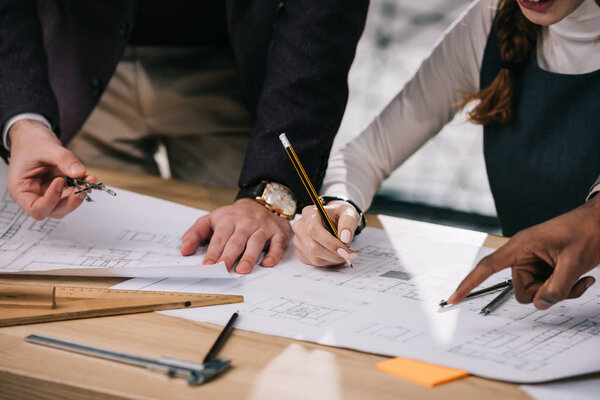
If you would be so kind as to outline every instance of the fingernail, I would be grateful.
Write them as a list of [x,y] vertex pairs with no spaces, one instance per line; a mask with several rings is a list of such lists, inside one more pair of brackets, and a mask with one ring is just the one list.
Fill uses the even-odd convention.
[[591,280],[587,283],[586,284],[585,288],[586,290],[592,286],[595,282],[594,280]]
[[351,234],[350,230],[346,229],[343,229],[340,236],[340,240],[344,243],[349,243],[351,238]]
[[352,260],[356,259],[358,256],[358,254],[356,253],[349,253],[349,259]]
[[71,176],[75,177],[84,173],[84,168],[82,164],[78,162],[75,163],[70,166],[69,171],[69,172],[71,175]]
[[211,265],[216,263],[213,260],[209,259],[204,259],[202,263],[204,265]]
[[251,266],[249,262],[245,261],[240,261],[237,266],[236,268],[236,272],[244,274],[249,273],[251,270]]
[[337,250],[337,254],[341,256],[340,257],[344,258],[345,260],[349,259],[349,254],[344,249],[340,248],[338,249]]
[[56,188],[56,190],[57,192],[62,194],[64,187],[64,181],[61,177],[61,180],[57,183]]
[[78,195],[77,193],[77,198],[80,200],[84,200],[86,197],[85,193],[79,193]]
[[543,299],[539,299],[534,302],[535,307],[540,310],[545,310],[549,308],[554,304]]
[[263,265],[266,265],[271,266],[273,263],[273,259],[270,257],[265,257],[262,262]]

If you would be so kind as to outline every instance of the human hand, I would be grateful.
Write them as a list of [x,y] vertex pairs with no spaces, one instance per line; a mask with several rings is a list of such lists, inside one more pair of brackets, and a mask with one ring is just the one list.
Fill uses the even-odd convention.
[[324,222],[315,206],[306,206],[302,212],[302,218],[295,222],[292,227],[295,234],[294,242],[297,256],[303,263],[318,266],[329,266],[343,264],[347,259],[352,260],[358,257],[351,248],[347,246],[352,240],[360,219],[356,209],[348,203],[343,201],[332,201],[325,206],[326,211],[339,232],[340,240],[332,235],[325,227]]
[[291,237],[291,227],[289,221],[273,213],[261,204],[252,199],[240,199],[231,205],[222,207],[199,219],[192,226],[182,237],[181,254],[185,256],[194,254],[201,243],[210,238],[210,242],[204,260],[203,264],[212,264],[217,262],[224,261],[228,270],[232,268],[236,260],[242,256],[236,268],[237,273],[246,274],[251,272],[261,252],[268,248],[267,253],[260,264],[264,267],[273,267],[279,262]]
[[448,300],[449,304],[458,304],[476,287],[491,275],[505,268],[511,267],[516,299],[523,304],[533,302],[536,308],[543,310],[564,299],[580,297],[596,280],[590,276],[579,278],[600,264],[600,196],[596,195],[585,204],[572,211],[518,233],[496,252],[482,259],[475,268],[461,283],[455,292]]
[[[83,178],[86,173],[86,169],[70,151],[64,148],[54,133],[44,124],[38,121],[24,119],[17,122],[10,128],[9,135],[11,143],[11,156],[8,171],[8,191],[11,198],[25,211],[36,220],[42,220],[48,217],[55,218],[61,218],[77,208],[85,198],[84,193],[76,194],[72,187],[65,187],[64,175],[76,178]],[[84,179],[88,182],[97,182],[95,176],[89,176]]]

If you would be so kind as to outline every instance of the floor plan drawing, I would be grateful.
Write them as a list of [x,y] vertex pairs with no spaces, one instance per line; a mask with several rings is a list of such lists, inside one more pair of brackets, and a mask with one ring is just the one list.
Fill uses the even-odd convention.
[[449,352],[476,358],[492,360],[496,363],[509,365],[518,370],[527,371],[534,371],[542,367],[559,354],[567,351],[589,340],[600,338],[600,321],[586,320],[568,323],[570,319],[556,318],[546,314],[535,320],[551,326],[541,330],[539,324],[537,329],[530,329],[526,331],[505,329],[495,329],[478,336],[467,342],[449,350]]
[[[181,279],[155,280],[134,279],[116,286],[124,289],[175,290],[205,292],[216,291],[244,296],[244,303],[202,309],[170,311],[166,314],[202,321],[224,324],[231,313],[240,310],[239,328],[263,333],[392,356],[405,357],[469,371],[475,374],[492,378],[518,382],[538,382],[600,370],[599,303],[600,289],[593,286],[580,298],[564,301],[545,311],[538,311],[530,304],[520,304],[513,297],[489,315],[480,315],[481,308],[491,301],[495,294],[472,299],[456,306],[439,309],[440,300],[450,295],[460,281],[490,249],[432,241],[426,237],[416,238],[408,234],[387,237],[385,231],[367,228],[352,244],[359,257],[353,261],[355,267],[318,268],[306,266],[293,257],[290,248],[281,264],[273,268],[255,267],[255,271],[239,280],[221,285],[207,279],[184,284]],[[503,271],[485,283],[483,287],[508,279],[511,271]],[[592,271],[596,279],[600,279],[600,271]]]
[[402,326],[396,326],[374,322],[373,323],[369,323],[364,326],[357,329],[355,333],[362,336],[371,336],[406,343],[415,340],[424,335],[424,332],[420,331],[414,331]]
[[[6,166],[0,168],[0,273],[45,273],[52,270],[57,274],[104,276],[179,276],[208,277],[214,275],[211,269],[202,265],[205,248],[200,248],[195,255],[186,258],[180,255],[180,239],[191,223],[206,212],[117,189],[117,196],[99,196],[89,203],[85,202],[76,210],[62,219],[46,219],[38,221],[29,216],[12,201],[6,190]],[[215,276],[230,278],[224,267],[220,266]]]
[[248,312],[253,314],[276,319],[282,319],[295,320],[303,324],[315,326],[323,326],[327,324],[332,323],[351,314],[351,311],[320,305],[313,302],[309,302],[299,301],[283,297],[276,297],[267,300],[256,305],[249,309]]

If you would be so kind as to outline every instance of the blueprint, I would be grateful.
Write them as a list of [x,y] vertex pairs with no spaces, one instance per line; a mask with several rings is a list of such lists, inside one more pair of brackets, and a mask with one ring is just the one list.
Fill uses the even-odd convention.
[[[198,309],[167,311],[168,314],[196,320],[224,324],[233,311],[241,310],[236,328],[390,356],[406,357],[465,370],[484,377],[517,382],[541,382],[600,370],[600,289],[595,285],[581,298],[562,302],[546,311],[538,311],[531,305],[519,304],[513,297],[487,317],[478,313],[495,295],[481,297],[440,310],[437,303],[449,296],[460,281],[479,259],[494,250],[482,247],[472,238],[462,244],[452,241],[453,237],[467,237],[457,228],[435,228],[428,224],[409,222],[397,224],[392,235],[378,229],[367,229],[351,244],[359,255],[353,262],[354,267],[320,268],[306,266],[297,260],[291,244],[279,266],[271,269],[256,267],[254,272],[235,281],[199,279],[133,279],[116,286],[123,289],[189,291],[239,294],[245,297],[245,303]],[[510,278],[510,271],[503,271],[485,282],[483,287]],[[594,271],[590,274],[600,280],[600,272]],[[444,234],[434,233],[432,229],[445,230]]]
[[75,211],[62,219],[48,219],[37,221],[30,217],[11,200],[6,189],[6,165],[0,168],[0,273],[14,273],[68,275],[146,277],[182,276],[193,277],[235,278],[234,274],[229,274],[223,264],[212,266],[201,266],[205,249],[201,249],[195,256],[182,257],[179,252],[181,236],[195,220],[207,212],[118,189],[116,198],[102,192],[92,193],[93,202],[85,202]]

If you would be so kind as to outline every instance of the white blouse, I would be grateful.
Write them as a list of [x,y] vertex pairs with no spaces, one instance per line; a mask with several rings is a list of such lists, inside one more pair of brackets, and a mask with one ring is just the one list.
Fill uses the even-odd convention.
[[[474,92],[479,90],[480,70],[487,41],[496,11],[498,0],[480,0],[475,2],[453,23],[434,47],[429,57],[425,59],[415,75],[366,129],[357,137],[332,154],[321,191],[324,195],[349,197],[363,210],[368,209],[374,195],[388,176],[450,121],[458,110],[455,105],[462,97],[460,92]],[[556,24],[543,28],[537,47],[537,59],[540,67],[551,72],[566,74],[583,74],[600,69],[600,8],[594,0],[585,0],[575,11]]]

